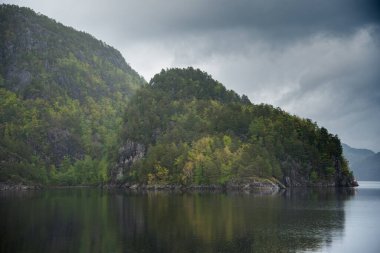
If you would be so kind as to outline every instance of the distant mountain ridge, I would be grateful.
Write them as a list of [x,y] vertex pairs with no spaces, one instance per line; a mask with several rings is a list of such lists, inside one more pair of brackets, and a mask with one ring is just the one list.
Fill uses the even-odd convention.
[[367,149],[359,149],[351,147],[348,145],[344,143],[342,143],[342,145],[345,157],[349,160],[351,164],[353,164],[371,156],[375,155],[375,152],[371,150]]
[[343,152],[345,157],[349,162],[351,170],[352,169],[357,180],[365,180],[372,181],[370,180],[376,181],[380,180],[380,152],[376,153],[371,150],[367,149],[357,149],[350,146],[346,144],[342,144],[343,148]]

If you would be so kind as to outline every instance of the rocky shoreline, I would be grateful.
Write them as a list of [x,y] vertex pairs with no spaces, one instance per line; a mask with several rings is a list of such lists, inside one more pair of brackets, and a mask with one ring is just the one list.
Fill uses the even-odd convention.
[[261,191],[276,192],[280,190],[286,188],[282,185],[279,185],[269,181],[265,182],[258,182],[236,183],[232,183],[221,185],[217,184],[203,185],[190,185],[168,184],[155,184],[151,185],[143,184],[131,184],[127,183],[119,185],[106,185],[102,188],[111,189],[120,189],[136,191],[177,191],[200,192],[212,192],[235,191],[244,191],[248,192]]
[[131,191],[172,191],[205,192],[224,192],[228,191],[235,192],[276,192],[287,189],[296,188],[335,188],[334,183],[326,182],[317,183],[313,184],[306,184],[290,185],[286,186],[279,181],[273,178],[269,179],[257,178],[250,178],[242,180],[233,180],[224,184],[209,184],[197,185],[193,184],[189,185],[171,184],[151,184],[151,185],[140,183],[130,183],[130,182],[119,184],[108,184],[103,186],[103,188],[108,189],[121,189]]
[[21,183],[7,182],[0,182],[0,191],[18,191],[35,190],[39,190],[43,188],[43,186],[42,185],[30,184]]
[[298,183],[300,182],[289,184],[285,179],[285,184],[283,184],[279,181],[275,179],[266,179],[257,178],[253,179],[249,179],[229,182],[224,184],[204,184],[200,185],[162,184],[127,183],[117,184],[91,185],[61,186],[45,186],[37,184],[32,184],[8,182],[0,182],[0,191],[19,191],[47,189],[72,188],[79,188],[90,187],[106,189],[118,189],[130,191],[166,191],[199,192],[223,192],[227,191],[246,192],[277,192],[284,189],[303,188],[350,188],[358,186],[358,182],[354,181],[349,184],[343,184],[337,185],[335,182],[327,181],[312,183]]

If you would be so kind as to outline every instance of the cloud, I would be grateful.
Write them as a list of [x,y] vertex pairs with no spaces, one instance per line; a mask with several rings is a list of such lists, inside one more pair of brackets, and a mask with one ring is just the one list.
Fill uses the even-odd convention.
[[295,43],[284,46],[274,45],[265,40],[259,39],[253,40],[242,31],[236,30],[211,32],[207,34],[190,34],[182,37],[158,40],[153,44],[142,44],[140,49],[132,50],[134,52],[144,52],[144,48],[148,48],[145,58],[156,54],[157,59],[163,59],[157,65],[151,64],[150,71],[144,74],[148,76],[158,72],[161,68],[194,66],[202,69],[210,73],[230,89],[234,89],[241,94],[247,94],[254,103],[269,103],[282,108],[294,114],[312,119],[329,129],[332,133],[337,134],[347,143],[357,147],[365,147],[379,150],[380,136],[380,119],[374,115],[380,115],[380,73],[377,68],[380,64],[380,48],[376,36],[376,26],[367,26],[357,30],[349,36],[342,36],[325,33],[316,34],[300,39]]
[[199,56],[194,58],[201,60],[192,64],[211,72],[218,79],[229,87],[248,95],[253,102],[259,103],[263,102],[272,104],[300,116],[310,118],[329,129],[333,133],[338,134],[343,140],[354,146],[371,148],[379,151],[380,135],[380,118],[375,116],[380,114],[380,73],[377,68],[380,64],[380,48],[374,33],[374,27],[365,27],[344,38],[327,34],[317,34],[299,41],[291,45],[279,48],[268,45],[263,42],[252,41],[244,46],[238,44],[237,48],[241,48],[241,54],[235,53],[230,55],[221,53],[214,53],[212,57],[203,58]]
[[376,66],[380,66],[380,49],[378,44],[371,35],[371,27],[357,32],[349,39],[343,40],[335,38],[329,38],[324,41],[315,40],[313,48],[306,51],[313,54],[306,58],[309,59],[308,70],[301,76],[297,87],[276,102],[289,111],[314,119],[332,131],[339,134],[346,142],[353,143],[357,146],[373,148],[378,151],[380,140],[380,119],[374,115],[380,115],[380,74]]
[[338,135],[346,142],[355,147],[365,147],[380,151],[380,100],[380,78],[378,68],[380,64],[380,3],[376,0],[324,0],[314,1],[292,0],[240,0],[236,1],[224,0],[195,0],[189,1],[167,0],[158,1],[154,0],[66,1],[10,1],[5,1],[28,6],[67,25],[90,33],[121,51],[128,63],[148,80],[163,68],[194,66],[206,71],[228,87],[248,96],[255,103],[263,102],[273,104],[299,116],[311,118]]
[[223,0],[195,0],[189,1],[167,0],[111,0],[107,1],[99,0],[86,0],[78,1],[70,0],[58,2],[45,0],[27,2],[15,0],[16,1],[6,1],[30,6],[34,9],[52,16],[70,25],[101,33],[105,33],[120,40],[124,39],[128,44],[128,40],[176,36],[182,34],[227,30],[243,29],[249,34],[256,35],[258,31],[261,37],[276,38],[282,41],[286,39],[304,37],[314,33],[325,32],[330,32],[334,34],[349,34],[354,30],[368,24],[378,23],[380,19],[379,4],[376,0],[320,0],[316,2],[297,0],[241,0],[237,1]]

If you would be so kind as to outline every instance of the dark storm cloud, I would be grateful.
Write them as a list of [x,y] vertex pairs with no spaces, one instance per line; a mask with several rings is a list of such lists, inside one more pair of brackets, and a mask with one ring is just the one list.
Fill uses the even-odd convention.
[[[45,0],[37,1],[3,1],[12,2],[22,5],[26,4],[43,13],[50,14],[64,23],[83,30],[90,30],[97,35],[105,35],[108,40],[116,41],[118,45],[124,43],[129,44],[142,40],[158,40],[190,36],[201,36],[205,34],[223,34],[223,36],[234,36],[239,31],[252,40],[263,40],[268,43],[276,45],[301,39],[317,33],[325,33],[337,36],[345,36],[364,26],[380,24],[380,2],[376,0],[319,0],[313,1],[305,0],[241,0],[237,1],[225,0],[193,0],[189,1],[169,0],[115,0],[105,1],[101,0],[63,1],[58,3],[54,1]],[[235,45],[230,45],[231,49]]]
[[[162,1],[154,2],[151,7],[144,11],[148,11],[147,26],[141,31],[145,31],[149,34],[156,34],[155,30],[162,34],[173,33],[192,32],[197,33],[201,31],[230,30],[243,29],[254,34],[258,33],[282,40],[284,39],[301,37],[320,32],[325,32],[344,35],[364,25],[373,24],[378,23],[380,14],[378,4],[373,0],[369,1],[343,0],[331,1],[333,0],[307,1],[292,0],[278,1],[269,0],[263,1],[244,1],[215,0],[211,1],[186,1],[187,5],[182,1]],[[154,23],[159,25],[150,26],[149,21],[159,21]],[[140,10],[145,7],[140,6],[135,6]],[[161,16],[161,12],[169,15]]]
[[114,31],[122,37],[124,33],[128,36],[124,39],[132,39],[138,37],[146,38],[168,36],[186,33],[193,33],[198,34],[204,32],[220,30],[243,30],[254,35],[258,33],[270,38],[285,39],[301,37],[320,32],[325,32],[343,35],[365,25],[379,23],[380,17],[379,1],[373,0],[320,0],[316,1],[288,0],[242,0],[238,1],[224,0],[193,0],[189,1],[169,0],[158,1],[154,0],[135,0],[125,1],[121,0],[101,1],[64,1],[60,3],[44,0],[46,1],[9,1],[21,4],[27,4],[42,10],[53,11],[58,16],[69,16],[78,25],[92,26],[109,31]]
[[380,75],[378,69],[380,65],[380,2],[376,0],[191,0],[115,0],[105,1],[101,0],[61,1],[42,0],[38,1],[5,1],[32,8],[67,25],[90,33],[121,51],[128,63],[148,80],[163,68],[193,66],[205,70],[229,88],[248,95],[256,103],[264,102],[279,106],[292,113],[313,119],[338,135],[351,146],[371,148],[380,152]]
[[342,137],[344,141],[354,144],[358,147],[370,147],[378,151],[379,149],[378,144],[380,140],[380,118],[376,116],[380,114],[380,73],[377,66],[380,66],[380,49],[377,42],[373,40],[368,30],[364,30],[358,34],[353,39],[342,42],[340,40],[335,46],[333,42],[328,44],[333,50],[334,54],[330,56],[320,58],[316,55],[316,60],[322,62],[315,64],[309,64],[319,67],[309,69],[309,71],[303,75],[297,84],[298,87],[292,90],[280,98],[277,102],[288,110],[303,116],[316,120],[333,132],[337,133]]

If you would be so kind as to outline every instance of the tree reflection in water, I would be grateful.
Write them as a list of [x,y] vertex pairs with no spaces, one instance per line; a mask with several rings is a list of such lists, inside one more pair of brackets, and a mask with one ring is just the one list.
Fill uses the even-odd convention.
[[2,193],[0,198],[1,252],[292,252],[310,250],[315,250],[329,243],[335,238],[343,236],[345,219],[344,204],[355,192],[354,190],[329,188],[319,189],[307,189],[303,188],[284,191],[278,194],[232,193],[183,193],[155,192],[141,193],[106,191],[95,189],[69,189],[34,192]]

